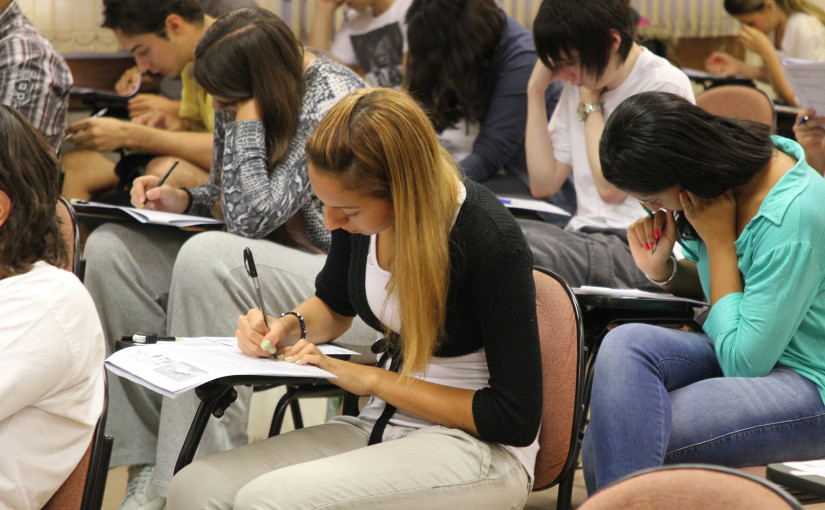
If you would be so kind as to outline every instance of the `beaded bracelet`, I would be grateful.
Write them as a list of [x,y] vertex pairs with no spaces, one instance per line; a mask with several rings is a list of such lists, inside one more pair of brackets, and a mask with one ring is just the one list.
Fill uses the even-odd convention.
[[287,315],[293,315],[298,318],[300,324],[301,332],[300,339],[305,339],[307,334],[306,327],[304,319],[298,312],[292,311],[281,313],[280,317],[283,317]]
[[678,264],[674,255],[671,255],[670,258],[673,264],[673,271],[669,278],[662,281],[656,280],[650,277],[646,273],[645,275],[648,280],[653,283],[662,286],[668,285],[673,281],[677,274]]

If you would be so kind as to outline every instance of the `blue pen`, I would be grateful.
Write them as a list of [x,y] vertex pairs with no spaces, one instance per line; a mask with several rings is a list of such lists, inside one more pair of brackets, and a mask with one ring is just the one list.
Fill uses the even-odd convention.
[[[683,253],[689,254],[692,258],[696,258],[692,251],[685,246],[681,240],[677,238],[676,241],[682,249]],[[640,201],[640,204],[650,217],[654,217],[654,213],[648,208]],[[664,227],[662,231],[659,238],[655,240],[653,251],[654,252],[664,232]]]
[[810,118],[810,117],[806,115],[804,116],[803,116],[797,124],[797,126],[800,126],[806,123]]

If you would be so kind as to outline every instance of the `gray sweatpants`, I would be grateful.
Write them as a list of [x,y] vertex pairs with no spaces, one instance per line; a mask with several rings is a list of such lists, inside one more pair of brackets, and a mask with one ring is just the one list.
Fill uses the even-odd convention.
[[532,251],[534,264],[547,268],[557,273],[573,288],[586,285],[616,288],[635,288],[653,291],[661,291],[660,287],[649,281],[637,266],[628,247],[625,232],[616,230],[582,231],[571,231],[540,221],[519,219],[518,221]]
[[[98,308],[110,353],[120,335],[144,331],[173,336],[234,336],[238,317],[257,305],[254,289],[243,263],[243,249],[248,246],[253,250],[268,314],[277,316],[314,294],[314,279],[324,264],[325,256],[287,247],[265,240],[253,240],[222,232],[189,233],[175,228],[108,222],[92,232],[84,249],[87,262],[85,282]],[[155,489],[158,495],[164,495],[178,455],[199,402],[193,391],[173,399],[165,398],[141,386],[115,376],[109,376],[109,407],[106,432],[114,437],[111,466],[155,463]],[[238,386],[239,396],[223,418],[210,420],[198,449],[196,458],[247,444],[247,426],[251,388]],[[362,352],[374,341],[376,334],[357,318],[351,330],[339,341]]]

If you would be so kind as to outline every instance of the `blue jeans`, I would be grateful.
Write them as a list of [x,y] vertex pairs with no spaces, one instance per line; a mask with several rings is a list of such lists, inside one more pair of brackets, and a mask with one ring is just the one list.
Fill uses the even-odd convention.
[[605,337],[596,359],[589,423],[581,450],[587,491],[591,494],[618,479],[637,470],[667,464],[692,462],[741,467],[791,460],[799,460],[825,457],[825,407],[817,385],[786,367],[778,365],[765,377],[748,378],[723,376],[710,339],[705,335],[641,324],[628,324],[614,329]]

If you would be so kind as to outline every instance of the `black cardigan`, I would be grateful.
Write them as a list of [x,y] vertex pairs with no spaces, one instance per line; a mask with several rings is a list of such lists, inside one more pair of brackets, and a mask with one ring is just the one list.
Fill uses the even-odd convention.
[[[518,225],[509,212],[493,194],[481,185],[466,181],[467,194],[450,235],[450,271],[444,336],[434,355],[440,357],[451,357],[469,354],[484,347],[490,375],[489,386],[476,391],[473,401],[473,414],[476,427],[482,440],[516,446],[527,446],[535,439],[540,422],[542,402],[541,360],[537,323],[531,252]],[[316,279],[316,295],[336,312],[346,316],[358,315],[369,325],[380,332],[384,330],[368,305],[365,287],[365,273],[370,237],[337,230],[332,233],[332,243],[325,266]]]

